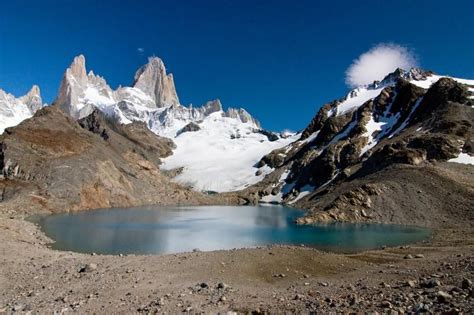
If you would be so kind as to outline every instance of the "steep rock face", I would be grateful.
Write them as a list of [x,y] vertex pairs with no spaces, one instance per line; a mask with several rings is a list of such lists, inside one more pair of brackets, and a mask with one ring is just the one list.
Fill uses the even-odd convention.
[[144,124],[130,124],[125,126],[116,123],[97,110],[78,122],[66,115],[55,105],[40,110],[34,117],[13,128],[0,137],[1,146],[0,161],[3,178],[0,182],[3,192],[2,207],[21,212],[39,208],[45,211],[69,211],[116,206],[131,206],[145,204],[191,203],[195,204],[211,202],[210,198],[191,191],[171,182],[159,169],[160,159],[171,154],[173,143],[150,132]]
[[136,73],[134,79],[133,87],[142,91],[154,99],[155,105],[157,107],[165,107],[179,104],[179,100],[176,91],[172,74],[167,74],[165,66],[162,60],[156,57],[150,57],[148,63],[139,69]]
[[16,98],[12,95],[0,89],[0,133],[3,133],[4,129],[18,124],[25,119],[30,118],[38,110],[43,106],[40,90],[38,86],[34,85],[28,93],[22,97]]
[[[459,199],[464,200],[459,209],[465,211],[474,204],[467,202],[472,195],[474,183],[461,173],[455,173],[458,169],[465,172],[469,165],[454,166],[450,163],[439,164],[446,161],[474,161],[472,140],[474,115],[473,104],[474,81],[439,77],[429,72],[417,70],[405,71],[397,70],[382,81],[366,87],[356,89],[345,98],[323,106],[305,130],[302,137],[286,147],[273,151],[259,162],[258,167],[270,167],[274,169],[259,183],[243,191],[240,196],[248,201],[281,202],[312,210],[301,223],[337,221],[371,221],[405,223],[414,217],[404,210],[396,212],[396,202],[400,202],[403,196],[395,195],[405,185],[424,187],[428,184],[416,176],[424,172],[437,173],[436,178],[446,185],[443,189],[449,189],[449,182],[454,180],[453,187],[460,184],[457,178],[465,180],[466,188],[456,192]],[[442,210],[452,207],[436,196],[432,196],[432,204],[426,202],[425,207],[434,207],[437,214],[447,220],[448,214]],[[423,207],[417,202],[413,201],[409,208],[414,210],[418,220],[427,217],[419,215],[419,211],[432,211]],[[406,193],[414,200],[419,189]],[[391,203],[386,212],[387,205],[381,204],[383,200]],[[381,191],[391,198],[380,198]],[[400,171],[400,176],[395,174],[393,167]],[[372,88],[377,94],[368,93]],[[392,178],[384,178],[389,173]],[[393,180],[397,184],[388,184]]]
[[86,74],[86,68],[85,59],[83,55],[76,56],[72,63],[63,76],[60,86],[57,98],[53,103],[60,107],[61,109],[75,119],[79,119],[89,115],[97,107],[106,112],[110,112],[110,107],[115,103],[114,94],[112,90],[103,78],[95,75],[92,71]]

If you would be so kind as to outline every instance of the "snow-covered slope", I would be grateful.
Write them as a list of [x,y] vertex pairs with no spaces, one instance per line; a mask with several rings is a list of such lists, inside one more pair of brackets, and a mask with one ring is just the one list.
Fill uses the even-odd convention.
[[175,87],[173,76],[167,73],[162,60],[156,57],[149,58],[149,62],[136,72],[133,85],[112,90],[103,77],[95,75],[92,71],[86,74],[85,58],[81,55],[75,58],[71,65],[65,72],[55,104],[77,120],[90,114],[94,108],[98,108],[103,112],[124,124],[128,124],[134,121],[145,122],[154,133],[173,139],[177,146],[172,155],[164,161],[163,169],[180,169],[180,174],[174,179],[198,190],[226,191],[237,190],[259,181],[268,170],[257,172],[255,165],[263,156],[273,150],[291,143],[299,136],[291,135],[283,137],[277,134],[263,132],[258,121],[242,108],[229,108],[225,111],[219,100],[210,101],[200,107],[186,106],[181,105]]
[[24,120],[31,117],[35,112],[43,106],[42,100],[40,94],[39,86],[34,85],[26,95],[18,98],[0,89],[0,134],[4,132],[5,128],[15,126]]
[[175,178],[179,182],[199,190],[223,192],[242,189],[259,181],[273,169],[264,167],[257,173],[259,169],[255,166],[262,156],[273,150],[291,143],[299,136],[295,135],[270,142],[266,135],[255,131],[255,126],[251,123],[243,123],[236,119],[223,116],[221,112],[215,112],[206,117],[197,125],[200,129],[196,131],[183,132],[173,139],[177,147],[171,156],[165,159],[162,168],[167,169],[183,168],[182,172]]

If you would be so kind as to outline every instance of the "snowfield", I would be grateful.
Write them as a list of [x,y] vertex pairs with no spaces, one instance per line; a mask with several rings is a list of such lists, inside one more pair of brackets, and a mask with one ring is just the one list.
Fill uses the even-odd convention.
[[251,123],[243,123],[238,120],[222,116],[222,111],[211,114],[198,124],[202,130],[190,132],[185,132],[172,139],[177,146],[172,155],[163,160],[162,169],[169,170],[183,167],[183,172],[173,179],[182,184],[190,186],[196,190],[222,192],[242,189],[261,180],[264,176],[273,170],[269,167],[261,168],[262,174],[256,175],[258,169],[254,166],[263,156],[275,149],[283,147],[296,140],[300,135],[292,135],[286,138],[281,138],[272,142],[266,136],[255,131],[255,126]]

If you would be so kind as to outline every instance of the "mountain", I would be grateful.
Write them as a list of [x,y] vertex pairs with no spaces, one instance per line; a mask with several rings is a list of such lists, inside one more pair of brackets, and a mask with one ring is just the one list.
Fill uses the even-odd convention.
[[18,98],[0,89],[0,133],[3,133],[4,129],[10,127],[15,126],[24,120],[31,117],[39,109],[43,106],[40,90],[38,86],[34,85],[26,95]]
[[0,182],[2,202],[0,206],[8,213],[14,211],[21,213],[32,211],[60,212],[100,208],[134,206],[148,204],[206,204],[216,202],[217,198],[200,194],[174,183],[159,170],[161,159],[171,154],[174,145],[172,141],[158,136],[151,132],[144,123],[135,122],[127,125],[119,124],[96,109],[88,116],[76,121],[56,106],[48,106],[38,110],[33,117],[6,131],[0,138],[0,165],[2,169],[2,178]]
[[451,213],[463,213],[464,217],[472,217],[470,211],[474,197],[473,167],[469,164],[474,164],[473,128],[474,114],[474,81],[439,76],[419,69],[404,70],[398,69],[381,81],[352,90],[347,96],[324,105],[313,118],[298,140],[263,157],[257,166],[274,170],[258,183],[240,193],[248,202],[280,202],[311,210],[306,219],[301,219],[301,223],[340,221],[369,221],[416,224],[423,220],[448,220],[446,210],[456,207]]
[[228,108],[225,112],[219,100],[210,101],[200,107],[186,106],[181,105],[176,91],[173,76],[167,73],[163,61],[156,57],[151,57],[146,65],[137,70],[131,87],[121,87],[113,91],[102,77],[95,75],[91,70],[87,75],[84,55],[75,57],[71,65],[64,73],[57,98],[53,103],[75,119],[81,119],[87,116],[97,108],[108,116],[123,124],[129,124],[136,121],[145,123],[155,134],[173,139],[177,146],[172,155],[164,161],[163,168],[176,175],[175,181],[198,190],[223,192],[242,189],[261,180],[268,170],[263,168],[258,173],[255,165],[262,156],[273,150],[286,145],[296,139],[294,135],[290,137],[282,137],[278,134],[262,130],[259,122],[242,108]]

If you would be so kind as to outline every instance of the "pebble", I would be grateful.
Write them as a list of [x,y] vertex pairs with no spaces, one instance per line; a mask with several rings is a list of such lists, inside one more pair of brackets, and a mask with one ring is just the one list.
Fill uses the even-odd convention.
[[296,294],[294,298],[294,300],[303,300],[304,299],[304,295],[300,294]]
[[224,289],[224,290],[230,287],[226,284],[222,282],[221,282],[217,284],[217,288],[220,289]]
[[452,296],[446,292],[442,291],[438,291],[437,296],[438,301],[441,303],[448,303],[452,298]]
[[80,273],[89,272],[93,271],[97,269],[97,264],[93,263],[88,263],[90,264],[86,264],[86,265],[81,267],[78,272]]
[[423,282],[422,286],[427,288],[431,288],[438,287],[442,284],[441,283],[439,280],[435,279],[430,279],[430,280]]
[[462,281],[461,286],[461,288],[466,290],[467,289],[471,288],[472,286],[472,281],[466,278],[465,277]]
[[418,259],[425,258],[423,254],[417,254],[413,257]]

